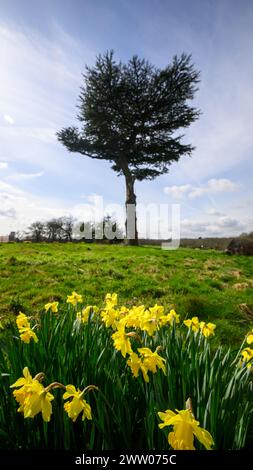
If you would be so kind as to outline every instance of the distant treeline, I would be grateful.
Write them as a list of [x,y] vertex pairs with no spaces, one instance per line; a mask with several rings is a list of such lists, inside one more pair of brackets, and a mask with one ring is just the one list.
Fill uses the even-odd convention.
[[[210,249],[214,249],[222,251],[226,250],[232,241],[233,240],[241,240],[248,239],[253,240],[253,232],[248,233],[243,233],[236,237],[211,237],[201,238],[203,237],[195,238],[181,238],[179,246],[182,247],[187,248]],[[155,245],[160,246],[161,240],[154,239],[139,239],[139,243],[143,245]],[[163,240],[161,241],[166,242],[170,240]]]
[[25,241],[40,242],[44,241],[51,242],[60,241],[60,242],[83,241],[91,242],[95,240],[102,241],[108,240],[110,242],[121,242],[124,238],[124,234],[117,221],[110,216],[106,216],[99,222],[95,223],[91,221],[80,223],[71,216],[64,216],[66,217],[53,218],[47,221],[35,221],[22,233],[17,234],[16,239],[18,241]]

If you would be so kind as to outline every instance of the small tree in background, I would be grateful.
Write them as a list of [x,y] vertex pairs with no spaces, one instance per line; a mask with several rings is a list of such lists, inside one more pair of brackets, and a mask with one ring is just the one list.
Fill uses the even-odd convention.
[[174,135],[178,129],[187,127],[199,117],[199,111],[195,108],[190,106],[189,101],[193,99],[199,79],[199,74],[191,63],[191,57],[184,54],[179,57],[175,56],[171,64],[163,69],[156,68],[147,61],[134,56],[127,64],[115,61],[112,51],[98,57],[94,67],[87,67],[84,76],[84,84],[81,88],[78,118],[81,124],[80,128],[70,127],[63,129],[57,133],[59,141],[63,143],[70,152],[76,152],[92,158],[109,161],[112,165],[112,169],[119,175],[124,175],[126,186],[126,207],[131,204],[134,209],[135,228],[133,239],[129,240],[129,244],[138,244],[138,237],[136,225],[136,197],[134,189],[135,180],[141,181],[147,179],[151,180],[160,175],[167,173],[172,162],[177,162],[182,155],[190,155],[193,150],[193,146],[182,143],[182,135]]
[[61,229],[62,234],[62,238],[66,241],[72,241],[73,230],[74,226],[74,218],[71,216],[66,216],[59,219],[60,223],[61,221],[61,225],[62,231]]
[[45,237],[46,233],[46,230],[45,223],[44,223],[40,221],[34,221],[28,228],[28,232],[25,234],[33,241],[38,242],[42,241]]

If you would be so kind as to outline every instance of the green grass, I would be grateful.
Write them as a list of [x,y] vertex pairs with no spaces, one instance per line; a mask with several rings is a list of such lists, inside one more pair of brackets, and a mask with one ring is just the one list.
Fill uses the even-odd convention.
[[238,345],[253,323],[253,258],[244,256],[231,256],[211,250],[198,250],[182,248],[175,251],[164,251],[157,247],[131,247],[108,245],[44,243],[38,244],[22,243],[23,244],[0,244],[0,318],[2,322],[20,310],[30,315],[38,313],[49,300],[65,300],[67,294],[74,290],[83,295],[87,304],[96,304],[101,305],[107,292],[117,292],[121,303],[150,305],[157,303],[174,307],[182,318],[195,315],[206,321],[211,321],[217,324],[217,333],[214,341],[220,344]]

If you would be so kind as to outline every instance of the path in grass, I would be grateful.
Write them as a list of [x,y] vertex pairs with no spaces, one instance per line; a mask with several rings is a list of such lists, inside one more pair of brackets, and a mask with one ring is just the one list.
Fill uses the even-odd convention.
[[21,310],[32,314],[43,308],[44,304],[51,300],[64,301],[67,294],[74,290],[84,295],[87,304],[102,304],[106,292],[118,292],[121,303],[151,305],[157,302],[174,308],[183,317],[196,315],[206,321],[211,321],[217,323],[217,339],[225,344],[235,344],[241,341],[242,337],[253,324],[253,257],[239,256],[230,256],[210,250],[181,249],[174,251],[164,251],[157,247],[131,247],[107,245],[46,243],[36,244],[22,243],[24,244],[0,244],[0,318]]

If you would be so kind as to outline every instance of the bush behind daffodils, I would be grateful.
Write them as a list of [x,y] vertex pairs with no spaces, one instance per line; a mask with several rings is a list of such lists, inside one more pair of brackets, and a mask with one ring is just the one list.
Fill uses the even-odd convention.
[[85,306],[83,296],[73,291],[67,298],[65,304],[49,302],[39,316],[27,316],[20,311],[15,323],[6,329],[1,329],[0,342],[0,449],[81,449],[86,450],[131,449],[158,450],[175,449],[180,450],[209,449],[240,449],[246,446],[252,425],[253,407],[252,372],[253,350],[253,331],[248,333],[238,351],[224,351],[221,346],[215,350],[210,345],[216,326],[212,323],[204,322],[195,317],[181,321],[179,313],[160,305],[149,307],[138,305],[130,307],[119,305],[117,294],[107,294],[102,308],[92,305]]

